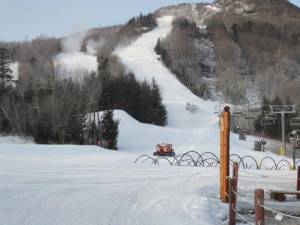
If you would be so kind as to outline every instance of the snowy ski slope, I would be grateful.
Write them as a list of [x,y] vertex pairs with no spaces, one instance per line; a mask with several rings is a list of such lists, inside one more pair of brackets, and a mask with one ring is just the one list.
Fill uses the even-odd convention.
[[[160,86],[163,94],[163,99],[169,113],[168,127],[160,127],[141,123],[135,120],[123,111],[115,110],[115,117],[121,119],[120,127],[119,152],[107,151],[98,147],[64,145],[66,146],[25,144],[8,138],[0,138],[0,225],[155,225],[216,225],[225,224],[226,217],[228,212],[227,205],[221,204],[218,198],[218,168],[191,168],[171,167],[167,165],[154,166],[134,164],[135,157],[142,154],[152,154],[156,144],[160,142],[172,143],[177,153],[195,150],[199,152],[210,151],[218,154],[219,148],[219,137],[218,118],[213,112],[217,102],[205,101],[195,96],[170,73],[157,58],[153,50],[158,37],[164,38],[171,29],[172,17],[163,17],[158,20],[158,27],[152,31],[143,35],[129,46],[118,49],[115,52],[129,69],[135,73],[137,79],[151,81],[153,76]],[[231,150],[240,154],[250,154],[258,159],[270,153],[256,153],[251,150],[253,142],[241,142],[232,134]],[[258,175],[244,181],[241,187],[252,189],[256,186],[270,188],[273,184],[263,186],[252,181],[258,181],[257,176],[264,175],[263,180],[274,173],[267,171],[262,172],[252,171]],[[192,114],[184,109],[187,102],[197,105],[199,109],[198,113]],[[290,173],[284,178],[292,180],[296,173]],[[281,180],[275,181],[276,187],[280,187]],[[285,171],[275,172],[284,176]]]

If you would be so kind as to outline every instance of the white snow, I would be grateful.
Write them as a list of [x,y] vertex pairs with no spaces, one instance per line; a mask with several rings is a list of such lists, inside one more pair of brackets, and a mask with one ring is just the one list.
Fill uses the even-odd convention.
[[[105,151],[96,147],[64,146],[35,146],[14,145],[6,147],[6,151],[0,150],[0,201],[0,225],[15,224],[29,225],[33,224],[54,225],[66,224],[71,225],[92,225],[96,224],[137,225],[143,224],[148,225],[163,225],[170,224],[174,225],[195,224],[220,224],[221,219],[227,211],[225,205],[218,204],[217,191],[217,171],[213,169],[205,169],[166,167],[155,167],[139,166],[133,163],[134,158],[122,153]],[[200,181],[205,178],[205,182]]]
[[19,70],[18,72],[19,67],[19,63],[18,62],[14,62],[10,64],[10,68],[12,71],[13,80],[16,81],[19,79]]
[[92,55],[87,54],[82,52],[75,52],[70,53],[61,53],[55,57],[55,65],[58,71],[58,74],[64,78],[72,78],[76,80],[81,79],[92,72],[97,72],[97,57]]
[[95,49],[95,44],[92,40],[88,41],[87,46],[87,53],[81,52],[81,47],[84,39],[86,35],[87,31],[83,30],[82,31],[65,38],[61,40],[61,44],[63,48],[63,52],[59,54],[54,58],[55,68],[58,75],[63,78],[71,78],[77,81],[79,81],[94,71],[96,74],[98,65],[97,60]]
[[33,144],[33,141],[31,139],[27,138],[25,138],[17,136],[0,136],[0,142],[1,146],[3,144]]
[[218,12],[222,11],[222,9],[216,5],[212,4],[204,6],[207,7],[205,8],[212,10],[210,11]]
[[[108,151],[101,148],[92,146],[16,144],[10,141],[0,144],[0,225],[20,224],[25,225],[39,224],[48,225],[153,225],[183,225],[187,224],[212,225],[226,224],[226,218],[228,214],[228,206],[221,203],[218,198],[218,168],[201,168],[173,167],[166,165],[154,166],[134,164],[136,157],[143,154],[151,155],[157,143],[162,142],[172,143],[177,154],[183,152],[194,150],[202,153],[208,151],[218,154],[219,148],[219,133],[218,118],[214,113],[214,109],[219,103],[200,99],[179,82],[176,78],[158,59],[153,49],[158,38],[164,38],[171,29],[172,17],[166,17],[158,19],[158,27],[152,31],[144,34],[129,46],[117,49],[115,53],[119,56],[127,68],[135,73],[137,79],[151,81],[153,76],[160,86],[165,104],[169,113],[168,126],[162,127],[140,123],[121,110],[115,110],[115,118],[120,119],[119,152]],[[249,154],[258,160],[272,153],[260,153],[252,151],[254,137],[246,142],[240,142],[236,135],[231,135],[231,151],[240,155]],[[255,187],[265,187],[256,182],[264,175],[265,180],[268,176],[285,175],[286,171],[275,172],[263,171],[254,171],[252,175],[240,182],[240,188],[249,189],[249,193]],[[57,58],[72,68],[78,65],[78,60],[88,57],[79,52],[71,55],[65,53]],[[192,114],[185,109],[187,101],[199,108],[197,113]],[[86,62],[81,62],[84,66],[89,63],[88,68],[94,68],[89,57]],[[296,174],[289,172],[286,178],[292,179]],[[274,184],[280,188],[281,180]],[[290,189],[292,181],[288,182]]]

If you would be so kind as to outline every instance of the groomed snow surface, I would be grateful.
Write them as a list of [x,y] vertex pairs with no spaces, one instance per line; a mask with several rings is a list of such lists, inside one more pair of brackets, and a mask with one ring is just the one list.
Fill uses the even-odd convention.
[[[134,160],[140,155],[144,154],[151,155],[157,143],[163,142],[172,143],[177,154],[193,150],[202,153],[208,151],[218,154],[219,148],[219,136],[218,117],[213,113],[217,102],[205,101],[195,96],[170,73],[157,58],[153,50],[157,40],[166,36],[171,29],[172,17],[165,17],[158,20],[158,27],[152,31],[143,35],[129,46],[117,49],[115,53],[131,71],[135,73],[137,79],[151,81],[154,76],[160,87],[169,115],[167,128],[141,123],[135,120],[123,111],[115,110],[115,117],[121,120],[120,126],[119,151],[108,151],[98,147],[65,145],[66,146],[25,144],[6,138],[0,138],[0,225],[186,225],[216,225],[225,224],[228,211],[227,205],[220,203],[218,196],[218,168],[201,168],[173,167],[166,165],[154,166],[142,164],[134,164]],[[257,153],[252,151],[254,137],[250,142],[240,142],[235,135],[231,137],[231,151],[241,155],[250,154],[258,160],[271,153]],[[60,55],[62,61],[76,65],[80,65],[82,56],[80,52],[66,55]],[[251,189],[261,184],[252,182],[258,180],[255,176],[243,182],[244,187]],[[192,114],[185,109],[187,102],[197,105],[199,109],[197,113]],[[266,178],[274,173],[269,171],[262,172],[253,171],[258,176],[264,174]],[[291,180],[296,173],[288,172]],[[282,171],[275,174],[286,174]],[[88,69],[93,68],[91,64]]]

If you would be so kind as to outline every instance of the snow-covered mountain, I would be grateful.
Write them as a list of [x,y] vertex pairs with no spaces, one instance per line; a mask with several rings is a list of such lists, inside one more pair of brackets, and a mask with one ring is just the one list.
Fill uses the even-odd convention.
[[[168,38],[166,50],[172,60],[168,68],[172,71],[184,71],[179,76],[188,81],[184,84],[201,97],[238,104],[250,104],[258,106],[263,95],[274,99],[274,93],[282,97],[283,102],[288,95],[296,104],[299,100],[294,88],[285,93],[288,83],[299,83],[299,76],[296,71],[300,70],[299,51],[299,34],[297,30],[299,26],[300,10],[295,6],[282,0],[262,2],[254,0],[219,0],[209,4],[182,4],[164,7],[155,11],[154,15],[157,19],[166,16],[172,16],[175,20],[181,18],[197,25],[192,36],[185,27],[177,27],[173,24],[171,29],[173,29],[172,35],[182,35],[177,37]],[[114,49],[132,42],[124,40],[135,38],[142,34],[147,27],[140,26],[123,29],[119,27],[109,29],[102,33],[98,30],[89,31],[78,40],[82,42],[76,44],[82,49],[86,49],[86,53],[77,53],[75,57],[62,53],[56,58],[69,69],[74,63],[75,58],[81,59],[83,63],[77,65],[81,65],[85,71],[96,71],[95,55],[109,52],[112,53]],[[189,38],[181,39],[186,42],[192,42],[187,51],[181,52],[174,40],[182,38],[184,31]],[[273,74],[274,70],[276,74],[272,84],[262,87],[263,83],[270,79]],[[64,42],[74,44],[74,37],[70,37],[70,42],[67,37]],[[136,33],[128,35],[119,37],[121,33]],[[103,50],[103,46],[109,46],[109,50]],[[225,85],[231,80],[236,81],[229,85]],[[196,51],[196,56],[190,55],[192,51]],[[287,29],[282,30],[283,24]],[[201,85],[201,90],[196,91]],[[176,33],[176,29],[181,31]]]

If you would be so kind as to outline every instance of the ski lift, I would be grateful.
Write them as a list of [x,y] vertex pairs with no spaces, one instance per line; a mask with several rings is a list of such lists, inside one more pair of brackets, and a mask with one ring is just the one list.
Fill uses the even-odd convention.
[[237,116],[242,116],[243,114],[243,108],[241,106],[237,105],[238,106],[234,106],[233,110],[232,115]]
[[293,127],[300,127],[300,117],[295,117],[297,118],[292,118],[290,121],[290,126]]
[[291,132],[288,135],[290,142],[292,146],[293,154],[293,167],[295,170],[296,162],[296,153],[297,149],[299,152],[300,148],[300,130],[295,130]]
[[241,111],[237,110],[232,113],[234,116],[243,116],[243,112]]
[[245,116],[245,119],[252,120],[254,120],[256,118],[252,116]]
[[261,120],[261,125],[265,125],[268,126],[273,125],[275,124],[277,119],[277,115],[275,114],[271,114],[266,116]]
[[291,132],[290,132],[288,136],[290,141],[292,145],[295,149],[300,149],[300,130],[295,130]]
[[221,103],[217,106],[215,106],[214,111],[215,114],[220,114],[221,113],[223,104]]

